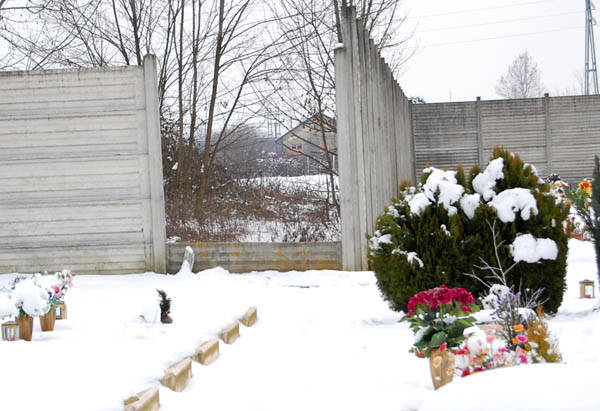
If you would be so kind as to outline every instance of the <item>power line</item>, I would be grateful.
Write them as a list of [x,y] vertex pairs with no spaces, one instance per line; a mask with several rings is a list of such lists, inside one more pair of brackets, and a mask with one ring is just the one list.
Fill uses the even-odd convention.
[[518,37],[534,35],[556,32],[571,30],[576,29],[581,29],[581,26],[572,26],[568,27],[550,30],[540,31],[537,32],[521,33],[510,35],[494,37],[484,38],[469,40],[452,42],[440,43],[431,44],[423,46],[424,48],[458,44],[471,43],[493,40],[501,39]]
[[416,30],[414,33],[432,32],[450,30],[484,26],[493,25],[514,22],[525,21],[546,18],[556,17],[561,16],[579,14],[581,14],[585,11],[575,11],[573,12],[559,13],[540,16],[535,16],[523,18],[510,19],[495,21],[484,23],[473,24],[469,25],[455,26],[441,28],[421,30]]
[[411,18],[425,18],[451,15],[467,13],[481,11],[493,10],[531,5],[559,1],[557,0],[536,0],[538,1],[521,2],[512,4],[497,6],[483,8],[462,10],[436,14],[432,14],[417,16],[408,16]]

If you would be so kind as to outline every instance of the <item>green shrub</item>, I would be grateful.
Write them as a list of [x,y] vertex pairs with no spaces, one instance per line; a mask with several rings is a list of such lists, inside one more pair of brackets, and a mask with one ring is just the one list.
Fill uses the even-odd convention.
[[[557,252],[556,259],[542,259],[533,263],[521,261],[508,273],[508,282],[518,290],[544,288],[542,296],[546,312],[556,312],[561,302],[565,286],[567,238],[561,227],[568,213],[566,205],[556,204],[546,185],[540,180],[532,166],[526,165],[518,157],[497,147],[487,168],[483,172],[476,166],[471,171],[467,180],[461,167],[455,172],[429,168],[425,170],[422,183],[416,188],[405,184],[400,187],[399,196],[377,221],[375,234],[369,240],[369,260],[384,298],[395,311],[405,310],[410,297],[418,292],[445,284],[450,287],[463,287],[477,295],[486,293],[486,288],[475,279],[465,276],[466,272],[486,274],[475,267],[484,263],[496,265],[493,236],[488,224],[497,219],[496,229],[504,242],[496,248],[504,269],[514,264],[510,246],[519,234],[531,234],[536,239],[553,239]],[[516,214],[511,211],[511,204],[519,209]],[[517,244],[527,243],[524,236]],[[516,246],[517,255],[524,248]],[[537,207],[537,215],[531,206]]]

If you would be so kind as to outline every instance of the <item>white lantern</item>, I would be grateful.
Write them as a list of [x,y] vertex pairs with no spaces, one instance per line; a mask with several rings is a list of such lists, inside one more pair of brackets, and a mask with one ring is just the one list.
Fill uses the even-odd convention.
[[19,328],[18,324],[14,321],[10,321],[2,324],[1,326],[2,340],[9,341],[15,341],[19,340],[20,335],[19,334]]

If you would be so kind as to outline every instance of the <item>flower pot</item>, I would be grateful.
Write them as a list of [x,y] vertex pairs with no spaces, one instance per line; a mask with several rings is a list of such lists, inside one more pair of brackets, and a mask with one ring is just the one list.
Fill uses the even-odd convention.
[[55,323],[56,317],[56,312],[55,307],[52,307],[50,311],[46,314],[44,316],[40,316],[40,323],[42,331],[46,332],[47,331],[53,331]]
[[576,239],[584,242],[583,233],[574,233],[572,232],[568,234],[569,238]]
[[436,349],[431,351],[430,359],[430,369],[432,381],[435,389],[436,390],[452,381],[454,370],[454,354],[447,349],[442,352],[438,349]]
[[26,315],[21,315],[17,317],[17,321],[19,328],[20,339],[27,341],[31,341],[32,337],[33,327],[33,317]]

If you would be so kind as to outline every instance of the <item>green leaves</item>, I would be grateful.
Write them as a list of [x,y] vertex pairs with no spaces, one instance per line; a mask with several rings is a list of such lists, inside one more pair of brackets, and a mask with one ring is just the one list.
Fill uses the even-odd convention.
[[448,336],[448,334],[447,333],[443,331],[439,331],[432,336],[430,343],[430,347],[437,347],[443,344],[446,340]]

